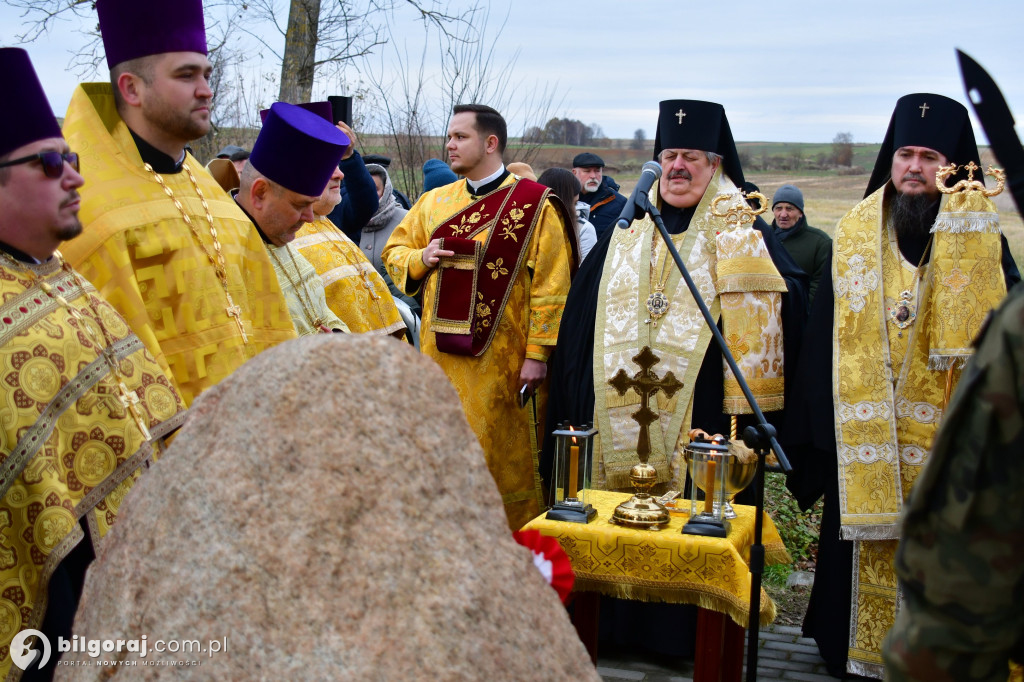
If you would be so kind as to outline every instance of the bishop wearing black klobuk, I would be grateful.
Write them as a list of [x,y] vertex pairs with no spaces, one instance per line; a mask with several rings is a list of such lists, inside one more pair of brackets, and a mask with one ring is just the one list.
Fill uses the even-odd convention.
[[[610,229],[597,243],[581,267],[569,293],[557,347],[550,366],[550,399],[547,424],[595,422],[601,432],[595,450],[594,487],[629,491],[628,471],[638,460],[642,432],[646,430],[649,462],[658,472],[660,488],[682,489],[686,474],[676,444],[693,427],[728,435],[731,414],[746,413],[726,385],[722,356],[649,216],[624,230]],[[654,150],[664,175],[650,192],[678,249],[714,316],[722,314],[724,298],[717,285],[729,283],[729,296],[771,294],[775,303],[763,305],[773,313],[763,323],[774,335],[768,363],[781,372],[783,347],[788,367],[799,342],[806,296],[806,277],[759,218],[734,230],[723,217],[712,214],[744,204],[736,188],[744,180],[730,127],[721,104],[691,100],[662,101]],[[689,655],[693,642],[679,635],[679,607],[603,600],[602,627],[616,620],[620,644],[645,644],[660,652]],[[724,272],[716,253],[726,240],[747,237],[758,273]],[[631,389],[619,394],[613,378],[636,376],[642,369],[636,358],[649,365],[652,373],[666,388],[644,398]],[[782,405],[782,375],[761,381],[756,388],[777,411]],[[548,435],[541,461],[541,476],[550,480],[553,443]],[[646,407],[658,415],[645,428],[631,416]],[[635,606],[659,607],[665,617],[637,616]],[[685,185],[689,175],[695,190],[681,202],[674,188]],[[667,311],[651,305],[657,294],[668,299]],[[737,277],[761,286],[731,288]],[[692,162],[666,161],[684,151]],[[712,199],[725,194],[725,205],[712,209]],[[705,152],[719,156],[712,163]],[[751,418],[741,417],[741,427]]]
[[[802,631],[815,639],[831,675],[842,677],[848,672],[875,677],[882,676],[879,646],[892,617],[896,591],[891,565],[899,507],[930,447],[932,432],[941,419],[941,395],[937,407],[913,393],[943,392],[950,365],[956,377],[960,360],[930,350],[938,307],[928,308],[944,281],[963,288],[956,297],[975,302],[1004,286],[997,273],[1001,267],[1006,288],[1021,279],[992,211],[958,216],[949,212],[952,199],[941,199],[937,191],[919,200],[907,200],[896,186],[907,175],[891,178],[895,154],[906,147],[934,150],[962,169],[945,183],[950,186],[969,175],[961,167],[969,163],[981,166],[967,110],[958,102],[936,94],[916,93],[898,100],[863,201],[837,225],[834,244],[812,307],[789,406],[788,456],[794,469],[786,483],[802,508],[808,509],[825,496],[814,585]],[[940,246],[946,239],[988,239],[987,264],[978,259],[969,282],[937,273],[947,260]],[[872,520],[856,508],[857,487],[877,500],[891,499],[896,506],[887,518]],[[853,385],[875,375],[882,376],[891,397],[881,400],[848,397]],[[880,572],[854,570],[858,555],[887,570],[886,586],[861,585],[858,577]],[[863,423],[893,442],[853,444],[849,435]],[[850,463],[858,467],[880,467],[869,486],[855,486],[860,476]],[[972,289],[986,276],[998,285],[978,294]],[[870,337],[878,342],[857,355],[852,346]],[[869,453],[893,452],[887,463]],[[980,320],[988,309],[976,302],[977,314]],[[911,290],[905,301],[897,291],[905,287]],[[851,628],[851,615],[864,626]],[[895,275],[902,277],[901,286],[893,287]],[[880,465],[899,472],[888,476]],[[882,480],[894,488],[890,496]],[[975,332],[963,332],[968,341]]]

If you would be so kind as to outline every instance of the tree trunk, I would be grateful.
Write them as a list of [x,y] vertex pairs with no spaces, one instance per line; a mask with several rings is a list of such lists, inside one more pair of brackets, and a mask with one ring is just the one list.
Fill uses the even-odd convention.
[[288,21],[279,95],[279,101],[298,103],[310,101],[313,83],[321,0],[291,0]]

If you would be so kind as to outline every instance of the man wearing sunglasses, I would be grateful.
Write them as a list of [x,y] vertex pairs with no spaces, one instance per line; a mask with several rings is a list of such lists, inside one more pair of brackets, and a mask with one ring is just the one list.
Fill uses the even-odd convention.
[[57,246],[82,232],[78,216],[82,178],[77,154],[65,142],[25,50],[6,48],[0,50],[0,86],[19,106],[5,108],[0,115],[0,375],[0,513],[4,528],[0,542],[0,611],[10,619],[0,635],[0,650],[9,651],[0,661],[0,677],[17,676],[26,669],[23,679],[49,679],[56,666],[52,661],[40,669],[31,664],[34,644],[17,634],[26,629],[41,630],[55,646],[57,636],[69,637],[86,567],[95,555],[94,540],[103,537],[117,517],[120,501],[162,446],[164,437],[184,421],[185,407],[172,383],[125,321],[84,278],[63,261]]
[[121,312],[158,361],[172,375],[186,404],[259,352],[295,335],[287,306],[260,237],[242,211],[186,149],[187,143],[209,132],[211,96],[202,0],[98,0],[96,6],[112,83],[85,83],[75,90],[64,124],[68,142],[82,152],[82,166],[90,182],[82,192],[83,236],[67,249],[68,257]]

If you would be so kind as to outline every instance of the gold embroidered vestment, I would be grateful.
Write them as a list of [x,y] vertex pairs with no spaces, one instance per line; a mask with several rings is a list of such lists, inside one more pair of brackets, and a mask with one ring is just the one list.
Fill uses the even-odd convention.
[[839,501],[842,538],[854,541],[854,581],[852,593],[849,672],[878,677],[882,676],[881,641],[894,620],[899,602],[896,577],[892,565],[898,534],[897,523],[904,501],[923,466],[942,417],[949,368],[964,358],[985,314],[1006,292],[1001,269],[997,218],[991,202],[972,202],[967,212],[962,198],[944,197],[934,225],[932,255],[912,294],[917,320],[901,334],[885,311],[897,308],[901,292],[918,268],[900,254],[891,226],[884,221],[884,186],[861,202],[840,221],[835,234],[833,265],[835,308],[833,327],[833,385],[839,478]]
[[[695,384],[712,334],[648,215],[625,230],[616,230],[609,245],[598,295],[594,349],[595,422],[600,430],[595,449],[595,486],[610,489],[628,489],[630,468],[641,458],[637,447],[649,447],[648,462],[657,470],[658,482],[681,488],[686,476],[676,443],[684,444],[690,427]],[[718,168],[696,209],[687,230],[671,237],[713,318],[717,319],[727,312],[725,334],[735,358],[760,400],[771,409],[782,408],[782,361],[781,292],[786,290],[785,283],[768,254],[760,234],[752,228],[753,215],[737,227],[711,209],[713,201],[724,194],[733,205],[743,201],[732,182]],[[640,369],[636,360],[650,353],[657,358],[654,380],[667,381],[669,374],[683,386],[674,390],[661,390],[646,396],[615,378],[621,375],[632,376]],[[671,304],[663,315],[655,317],[644,304],[660,283]],[[736,414],[747,411],[729,374],[725,386],[725,408]],[[649,196],[660,203],[657,184]],[[638,411],[645,407],[654,413],[646,417]],[[641,427],[640,417],[650,423]]]
[[[238,308],[247,338],[243,338],[234,318],[228,315],[225,289],[208,257],[173,202],[145,168],[130,132],[118,115],[109,83],[86,83],[75,89],[64,124],[65,139],[80,155],[87,182],[80,191],[83,234],[63,247],[67,258],[119,312],[173,380],[186,404],[259,352],[295,336],[288,309],[260,237],[244,213],[190,154],[185,157],[208,203],[225,259],[227,289]],[[163,175],[163,179],[185,209],[208,250],[213,248],[204,208],[185,172]]]
[[[518,406],[519,375],[524,357],[545,362],[556,342],[562,313],[570,281],[570,250],[566,231],[555,207],[547,201],[525,251],[524,266],[517,272],[491,345],[478,357],[439,352],[434,336],[432,306],[424,304],[421,334],[421,351],[441,365],[458,393],[467,418],[479,440],[491,472],[504,499],[510,526],[516,530],[540,512],[540,486],[535,455],[531,448],[528,412]],[[397,287],[412,295],[423,285],[423,301],[434,301],[437,277],[422,264],[421,254],[439,223],[474,202],[464,180],[424,193],[392,234],[381,255]],[[472,239],[486,241],[490,228],[477,233]],[[510,175],[502,185],[511,184],[516,178]]]
[[394,334],[405,329],[405,325],[391,295],[386,283],[357,245],[342,232],[325,216],[317,216],[316,220],[303,226],[290,246],[310,262],[323,282],[328,306],[353,334]]
[[[0,472],[0,646],[5,654],[0,664],[0,675],[21,672],[10,665],[9,646],[14,635],[22,629],[40,627],[47,604],[47,583],[56,567],[85,536],[79,523],[84,518],[95,547],[114,522],[121,502],[152,456],[153,446],[146,440],[127,406],[131,402],[154,439],[161,439],[185,420],[185,405],[159,365],[115,310],[99,298],[92,285],[84,285],[54,258],[41,265],[16,268],[0,262]],[[129,400],[125,402],[102,352],[64,306],[46,294],[25,271],[31,271],[78,311],[97,339],[103,339],[121,374]]]

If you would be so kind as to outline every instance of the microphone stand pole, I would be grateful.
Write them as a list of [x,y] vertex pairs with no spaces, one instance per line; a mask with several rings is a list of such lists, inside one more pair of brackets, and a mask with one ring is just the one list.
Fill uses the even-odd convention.
[[782,473],[788,473],[793,470],[776,438],[776,429],[767,422],[743,375],[739,369],[717,325],[692,279],[666,228],[659,212],[646,195],[642,194],[632,199],[636,207],[650,214],[665,244],[722,353],[758,423],[744,429],[742,438],[745,444],[756,452],[758,459],[755,481],[755,537],[750,549],[750,562],[751,582],[749,606],[747,653],[747,682],[756,682],[759,625],[760,597],[765,557],[763,541],[764,488],[766,459],[769,450],[775,453]]

